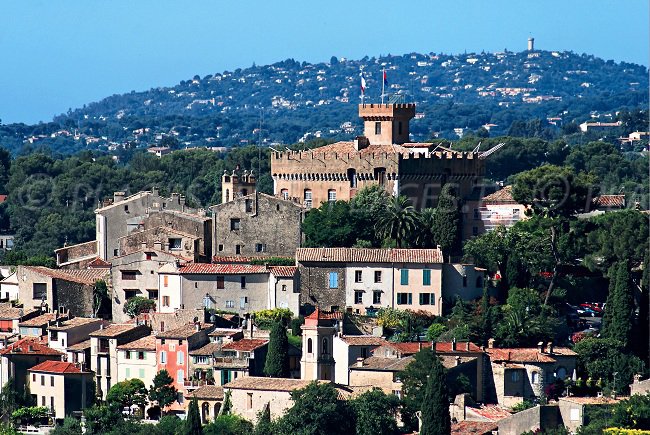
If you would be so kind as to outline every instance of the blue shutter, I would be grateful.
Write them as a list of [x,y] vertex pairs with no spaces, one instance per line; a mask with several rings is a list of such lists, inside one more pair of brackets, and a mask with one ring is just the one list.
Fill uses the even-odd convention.
[[329,275],[329,288],[338,288],[338,273],[336,272],[330,272]]

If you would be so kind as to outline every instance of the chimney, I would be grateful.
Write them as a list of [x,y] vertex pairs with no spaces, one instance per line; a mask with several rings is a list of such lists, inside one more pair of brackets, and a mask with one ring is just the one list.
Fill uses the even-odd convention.
[[422,349],[422,342],[418,342],[418,350],[421,351]]
[[491,337],[488,341],[488,348],[490,349],[494,348],[494,344],[495,340],[492,338]]
[[461,364],[461,358],[460,356],[456,356],[455,359],[455,365],[458,366]]
[[358,357],[356,362],[356,366],[359,367],[363,367],[363,358],[359,357]]
[[554,346],[553,342],[549,342],[548,345],[548,353],[552,355],[553,354]]
[[468,341],[466,342],[465,343],[465,351],[469,352],[470,350],[470,342]]
[[172,192],[171,197],[172,202],[179,204],[180,204],[179,193],[173,193]]
[[453,338],[452,341],[451,345],[451,349],[452,351],[456,351],[457,349],[457,343],[456,338]]
[[125,196],[125,192],[121,191],[122,192],[114,192],[113,203],[118,203],[124,200]]
[[198,320],[196,323],[195,321],[195,328],[196,332],[202,331],[201,330],[201,324]]
[[100,323],[100,328],[98,329],[103,330],[104,328],[104,323],[102,323],[104,322]]
[[545,343],[541,341],[538,344],[538,349],[540,353],[544,353],[545,351]]
[[159,250],[157,251],[162,251],[162,242],[160,241],[155,241],[154,244],[154,249]]
[[159,194],[158,188],[154,186],[153,188],[152,186],[152,195],[154,196],[158,196]]
[[338,322],[338,336],[341,337],[343,336],[343,319],[339,319]]
[[249,325],[249,338],[253,339],[253,323],[252,319],[249,319],[248,323]]

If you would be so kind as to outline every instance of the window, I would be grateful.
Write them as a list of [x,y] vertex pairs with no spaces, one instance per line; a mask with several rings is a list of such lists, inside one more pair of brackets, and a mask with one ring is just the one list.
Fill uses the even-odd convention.
[[52,395],[50,398],[50,408],[53,412],[54,410],[54,398]]
[[397,293],[397,304],[400,305],[408,305],[412,304],[412,294],[410,293]]
[[463,277],[463,287],[467,287],[467,277],[465,274]]
[[246,276],[241,276],[240,279],[240,284],[242,289],[245,289],[246,287]]
[[113,254],[113,256],[118,256],[119,254],[119,253],[118,249],[114,249]]
[[178,371],[177,369],[177,383],[182,384],[184,381],[184,371],[183,369],[179,369]]
[[145,372],[143,368],[140,368],[139,371],[138,375],[139,379],[144,379],[145,375]]
[[138,360],[145,360],[145,353],[141,351],[139,351],[138,354]]
[[47,297],[47,284],[43,283],[34,283],[33,286],[33,299],[43,299]]
[[403,130],[402,121],[399,121],[398,124],[398,135],[402,135]]
[[338,272],[329,272],[329,288],[338,288]]
[[45,376],[43,375],[41,375],[41,386],[44,386],[45,384]]
[[281,196],[284,200],[288,200],[289,198],[289,196],[288,189],[281,189]]
[[312,191],[309,189],[305,189],[304,192],[304,204],[307,209],[311,209],[312,207]]
[[260,253],[262,252],[266,252],[266,244],[263,244],[260,243],[256,244],[256,249],[255,247],[256,252]]
[[236,246],[235,244],[235,251],[236,255],[240,255],[241,253],[241,251],[242,245],[237,244]]
[[354,293],[354,303],[357,304],[363,304],[363,291],[357,290]]
[[329,353],[328,344],[328,340],[327,338],[323,338],[322,341],[322,352],[323,354],[327,354]]
[[124,290],[125,295],[125,299],[128,300],[139,295],[139,290]]
[[58,331],[50,331],[50,341],[58,341]]
[[421,293],[419,296],[419,304],[422,305],[435,305],[435,294],[433,293]]
[[361,270],[357,270],[356,272],[355,270],[355,282],[357,283],[361,283],[362,281],[362,272]]
[[476,220],[480,220],[480,213],[478,208],[474,208],[473,211],[473,218]]
[[557,379],[563,380],[565,379],[567,375],[567,371],[566,368],[562,367],[559,367],[556,372],[555,375]]
[[163,332],[165,331],[165,324],[162,320],[160,323],[160,331]]
[[178,365],[183,365],[184,363],[184,352],[180,351],[178,351],[176,357],[176,361]]
[[157,300],[158,298],[158,290],[154,289],[147,289],[148,297],[151,300]]
[[225,307],[228,308],[234,308],[234,301],[232,300],[228,300],[226,301],[225,302]]
[[224,250],[224,246],[223,244],[219,244],[218,247],[218,251],[221,252]]
[[252,409],[253,405],[253,393],[247,393],[247,409]]
[[124,205],[124,211],[125,213],[129,213],[129,207],[128,205]]
[[409,283],[409,270],[407,269],[401,269],[400,274],[400,284],[403,285],[408,285]]
[[162,299],[162,303],[163,307],[169,307],[170,305],[170,297],[168,296],[163,296]]
[[429,269],[424,269],[423,272],[423,284],[424,286],[428,286],[431,285],[431,270]]
[[381,135],[381,122],[375,122],[375,135]]
[[246,199],[245,202],[245,209],[246,213],[252,213],[253,211],[253,200],[251,199]]
[[43,407],[47,406],[46,405],[46,397],[44,396],[42,396],[41,402]]
[[51,376],[50,378],[51,382],[50,383],[51,387],[54,387],[55,380],[54,376]]
[[284,292],[288,291],[287,290],[287,286],[286,284],[282,284],[281,289]]
[[335,202],[336,200],[336,190],[332,189],[329,189],[328,192],[328,202]]
[[36,380],[36,374],[32,374],[32,382],[34,382],[35,384]]
[[350,188],[355,188],[357,187],[357,183],[356,170],[352,168],[351,168],[347,170],[348,178],[350,184]]
[[245,309],[248,302],[248,297],[241,297],[240,300],[240,307],[242,310]]
[[374,290],[376,291],[373,291],[373,304],[381,304],[381,296],[382,292],[378,290]]
[[171,238],[168,240],[169,244],[169,249],[172,250],[181,250],[181,238]]
[[136,280],[136,271],[121,271],[121,274],[122,280]]
[[240,227],[241,223],[239,218],[231,218],[230,221],[230,229],[231,231],[235,231],[240,230]]
[[307,353],[310,353],[310,355],[313,351],[312,338],[308,338],[307,343]]
[[224,276],[217,276],[216,279],[216,288],[219,289],[224,289],[225,287],[225,280]]
[[533,371],[531,375],[531,382],[534,384],[536,384],[540,382],[540,377],[538,372],[537,371]]
[[375,271],[374,274],[374,282],[377,283],[381,283],[382,281],[382,272],[380,271]]
[[160,361],[162,364],[166,364],[166,351],[161,351],[160,354]]
[[145,259],[149,261],[150,260],[152,260],[152,253],[148,252],[146,253],[145,254]]
[[164,275],[163,278],[163,285],[164,287],[168,287],[169,280],[169,276],[168,275]]
[[126,352],[125,350],[125,359],[131,359],[131,352],[127,350]]
[[513,216],[519,216],[519,214],[520,210],[518,209],[513,209],[512,212]]
[[125,369],[125,375],[126,379],[130,379],[131,375],[130,373],[130,369],[131,368],[127,367]]
[[515,370],[514,369],[511,373],[511,381],[514,382],[518,382],[520,378],[520,376],[519,371]]

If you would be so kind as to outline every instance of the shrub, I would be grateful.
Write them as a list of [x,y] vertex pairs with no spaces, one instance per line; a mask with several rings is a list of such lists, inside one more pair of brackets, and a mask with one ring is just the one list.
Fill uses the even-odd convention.
[[144,297],[138,296],[129,299],[124,305],[123,312],[131,318],[135,318],[141,313],[150,311],[155,309],[156,305],[155,301]]

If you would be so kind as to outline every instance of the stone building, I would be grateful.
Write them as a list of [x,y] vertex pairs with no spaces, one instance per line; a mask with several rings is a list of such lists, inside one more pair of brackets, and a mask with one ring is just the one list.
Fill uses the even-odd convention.
[[303,207],[295,202],[278,198],[261,193],[253,193],[246,195],[238,196],[227,202],[210,207],[213,214],[214,256],[231,256],[235,255],[250,256],[266,256],[293,257],[302,240],[301,224],[303,219]]
[[351,142],[340,142],[306,151],[290,151],[274,152],[271,156],[271,172],[274,182],[274,194],[287,199],[292,198],[302,203],[307,209],[320,206],[323,202],[338,200],[350,200],[363,186],[382,185],[390,194],[408,196],[416,208],[431,207],[437,205],[437,198],[443,185],[451,183],[457,186],[458,196],[462,199],[469,195],[481,182],[484,172],[484,160],[479,152],[459,152],[439,147],[435,148],[429,143],[409,143],[409,122],[415,115],[415,104],[365,104],[359,106],[359,115],[364,121],[364,135]]
[[102,206],[95,210],[96,218],[96,231],[97,255],[104,261],[120,255],[120,246],[119,239],[142,227],[145,219],[153,213],[170,210],[193,214],[198,214],[198,211],[190,208],[186,205],[185,197],[177,193],[172,193],[170,198],[161,197],[156,188],[151,191],[143,191],[127,197],[125,192],[115,192],[113,199],[105,202]]
[[65,246],[54,251],[57,263],[57,267],[64,269],[86,269],[90,263],[97,258],[97,241],[91,241],[69,246]]

